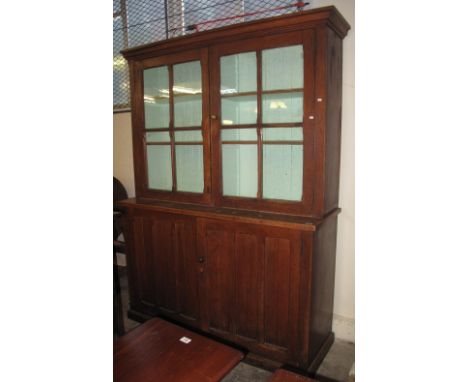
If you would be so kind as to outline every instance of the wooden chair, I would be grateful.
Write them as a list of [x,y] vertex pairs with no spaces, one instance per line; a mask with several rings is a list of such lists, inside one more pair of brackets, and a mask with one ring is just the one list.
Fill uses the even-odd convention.
[[123,317],[123,310],[121,298],[120,280],[119,276],[116,252],[125,253],[125,244],[123,241],[119,241],[118,238],[122,232],[120,222],[120,218],[122,214],[121,210],[115,205],[115,202],[128,198],[128,195],[123,185],[117,178],[113,177],[113,204],[114,202],[113,211],[113,310],[114,308],[113,317],[113,328],[114,338],[121,336],[125,333]]

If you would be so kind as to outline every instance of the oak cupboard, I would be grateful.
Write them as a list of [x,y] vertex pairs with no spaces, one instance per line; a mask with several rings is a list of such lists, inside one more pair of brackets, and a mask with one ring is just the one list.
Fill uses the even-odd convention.
[[314,371],[333,342],[332,323],[340,154],[342,42],[350,26],[333,6],[293,14],[216,29],[130,49],[123,52],[130,66],[134,161],[136,197],[119,203],[125,210],[125,234],[128,245],[130,317],[141,320],[160,315],[243,347],[258,359],[266,359]]

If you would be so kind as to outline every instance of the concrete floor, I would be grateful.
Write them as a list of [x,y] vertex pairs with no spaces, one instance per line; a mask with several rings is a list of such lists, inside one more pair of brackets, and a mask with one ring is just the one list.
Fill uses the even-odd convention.
[[[349,378],[349,372],[354,363],[354,343],[336,339],[334,343],[318,370],[315,379],[321,382],[348,382]],[[269,371],[241,362],[221,381],[224,382],[261,382],[268,381],[272,373]],[[124,308],[128,306],[129,297],[128,296],[128,285],[125,270],[120,276],[121,288],[122,304]],[[138,326],[141,323],[131,320],[124,313],[124,320],[125,330],[128,331]]]

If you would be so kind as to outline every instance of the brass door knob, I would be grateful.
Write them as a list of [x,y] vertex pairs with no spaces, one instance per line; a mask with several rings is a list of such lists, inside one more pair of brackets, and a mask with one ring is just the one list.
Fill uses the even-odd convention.
[[211,115],[211,119],[213,120],[216,120],[217,118],[217,116],[215,115]]

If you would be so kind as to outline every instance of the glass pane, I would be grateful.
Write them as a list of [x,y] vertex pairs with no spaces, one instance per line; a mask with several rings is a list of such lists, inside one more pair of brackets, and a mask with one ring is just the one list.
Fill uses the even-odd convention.
[[303,88],[303,49],[302,45],[271,49],[262,51],[262,84],[263,90],[272,90],[280,89]]
[[247,129],[226,129],[221,131],[221,139],[224,141],[248,141],[257,140],[257,131],[255,128],[251,129]]
[[200,61],[193,61],[179,64],[173,66],[173,77],[174,75],[173,92],[175,94],[202,94],[201,75],[201,66]]
[[263,147],[263,197],[267,199],[274,199],[298,201],[302,200],[303,156],[303,145],[271,145],[265,144]]
[[236,97],[222,98],[222,125],[243,124],[249,124],[257,122],[257,96],[240,96]]
[[169,98],[168,69],[165,65],[164,67],[153,68],[144,70],[144,98],[145,120],[145,129],[156,128],[169,128]]
[[230,94],[242,92],[257,91],[257,85],[256,52],[250,52],[248,53],[244,53],[221,57],[220,61],[221,65],[221,94]]
[[232,144],[222,145],[222,166],[223,188],[223,195],[250,197],[256,197],[258,185],[257,153],[257,145],[249,144],[242,145]]
[[176,131],[175,134],[175,142],[193,141],[195,142],[202,141],[202,134],[201,130],[198,130],[194,131]]
[[146,133],[146,141],[149,142],[169,142],[170,140],[169,132],[148,132],[150,133]]
[[177,129],[177,127],[186,127],[201,126],[202,120],[202,95],[185,95],[183,96],[174,96],[174,125]]
[[263,128],[262,133],[263,140],[267,141],[280,140],[278,141],[286,140],[290,140],[294,141],[299,140],[303,140],[303,134],[302,127],[295,128]]
[[167,190],[172,190],[172,174],[171,153],[171,149],[169,145],[147,145],[147,154],[148,176],[148,185],[150,189]]
[[203,193],[204,185],[203,174],[204,176],[203,165],[203,145],[178,145],[175,147],[176,153],[176,166],[177,186],[177,190],[180,191]]
[[303,92],[296,92],[294,93],[265,94],[263,95],[262,108],[263,113],[262,119],[263,123],[272,123],[295,122],[303,122]]

